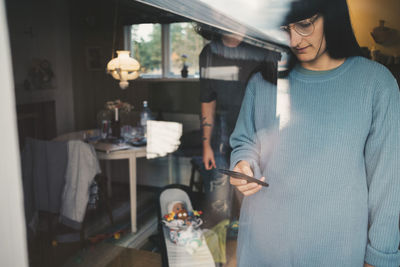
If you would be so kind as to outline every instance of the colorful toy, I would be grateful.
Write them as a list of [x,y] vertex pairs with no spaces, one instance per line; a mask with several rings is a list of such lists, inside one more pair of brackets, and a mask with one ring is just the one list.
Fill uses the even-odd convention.
[[203,238],[202,231],[199,227],[203,223],[200,217],[202,213],[201,211],[191,210],[193,211],[187,211],[185,204],[181,201],[174,201],[168,204],[168,214],[163,215],[163,222],[165,226],[169,229],[169,234],[171,241],[180,246],[184,246],[188,253],[193,254],[197,248],[201,246],[203,242]]
[[116,240],[120,239],[122,235],[130,231],[127,229],[123,229],[114,232],[101,234],[98,234],[94,236],[88,238],[89,242],[90,240],[91,244],[94,244],[100,242],[106,239],[113,238]]

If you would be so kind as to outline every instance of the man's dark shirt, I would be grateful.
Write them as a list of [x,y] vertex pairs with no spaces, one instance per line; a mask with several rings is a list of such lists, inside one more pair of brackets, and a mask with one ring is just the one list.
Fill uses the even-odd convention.
[[242,43],[237,47],[232,48],[224,46],[221,41],[215,41],[205,46],[202,51],[199,58],[200,66],[200,101],[206,104],[216,99],[216,116],[214,122],[214,127],[212,137],[212,145],[214,148],[222,142],[228,145],[227,141],[234,129],[246,88],[247,82],[252,74],[258,69],[262,62],[268,59],[270,51],[258,48]]

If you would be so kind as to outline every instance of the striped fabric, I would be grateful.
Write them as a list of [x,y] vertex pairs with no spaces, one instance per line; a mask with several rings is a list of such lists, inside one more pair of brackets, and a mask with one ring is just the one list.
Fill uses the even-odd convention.
[[163,229],[164,233],[168,257],[169,266],[172,267],[216,267],[211,253],[209,249],[204,239],[202,244],[193,254],[189,254],[183,246],[179,246],[175,244],[169,239],[169,235],[168,230],[164,227]]

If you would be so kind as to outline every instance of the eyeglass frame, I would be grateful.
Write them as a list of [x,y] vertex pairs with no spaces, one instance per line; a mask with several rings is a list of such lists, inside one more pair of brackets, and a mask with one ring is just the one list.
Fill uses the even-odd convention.
[[[312,35],[315,30],[315,27],[314,22],[318,19],[320,15],[319,14],[315,14],[315,15],[310,18],[309,18],[292,23],[288,25],[286,25],[280,26],[280,29],[286,32],[290,33],[290,29],[292,29],[293,28],[296,32],[297,33],[302,36],[305,37]],[[310,22],[312,26],[312,30],[309,34],[305,34],[300,32],[296,29],[296,25],[297,23],[306,22],[304,21]]]

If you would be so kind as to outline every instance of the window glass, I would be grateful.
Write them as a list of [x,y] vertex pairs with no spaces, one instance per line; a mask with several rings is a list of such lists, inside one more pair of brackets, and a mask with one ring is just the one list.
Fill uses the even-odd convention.
[[160,77],[162,73],[162,68],[161,64],[162,60],[161,43],[161,24],[139,24],[131,26],[131,53],[134,58],[138,60],[141,65],[141,76],[146,77]]
[[170,25],[170,41],[171,45],[170,58],[170,75],[175,76],[181,76],[181,70],[186,63],[189,77],[199,77],[199,55],[204,45],[204,42],[202,37],[196,33],[191,23],[174,23]]

